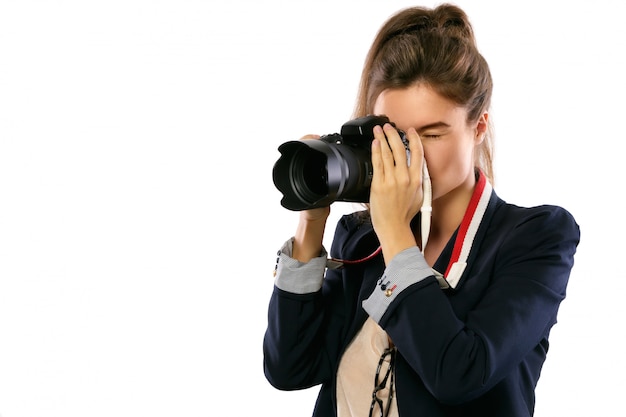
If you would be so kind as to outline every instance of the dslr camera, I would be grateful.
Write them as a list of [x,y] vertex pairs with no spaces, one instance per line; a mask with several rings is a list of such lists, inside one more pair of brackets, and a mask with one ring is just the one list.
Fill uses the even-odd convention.
[[[387,117],[370,115],[349,121],[342,126],[339,134],[335,133],[322,136],[318,141],[314,139],[289,141],[277,147],[281,155],[273,166],[273,180],[276,187],[283,195],[281,205],[289,210],[296,211],[329,206],[333,201],[356,202],[365,203],[369,201],[370,189],[373,172],[371,157],[371,146],[374,126],[391,123]],[[404,132],[398,131],[407,151],[407,159],[411,158]]]

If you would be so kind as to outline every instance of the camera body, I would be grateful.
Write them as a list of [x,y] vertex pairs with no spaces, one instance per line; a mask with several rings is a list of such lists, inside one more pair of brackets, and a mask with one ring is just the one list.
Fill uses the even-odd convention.
[[[297,211],[328,206],[335,201],[356,202],[365,203],[369,201],[370,188],[373,172],[371,157],[371,144],[373,140],[373,128],[377,125],[391,123],[387,117],[370,115],[348,121],[342,126],[339,134],[335,133],[322,136],[319,140],[299,140],[286,142],[279,146],[280,156],[273,168],[273,180],[276,187],[283,195],[281,205],[290,210]],[[406,148],[408,157],[408,143],[403,132],[399,131]]]

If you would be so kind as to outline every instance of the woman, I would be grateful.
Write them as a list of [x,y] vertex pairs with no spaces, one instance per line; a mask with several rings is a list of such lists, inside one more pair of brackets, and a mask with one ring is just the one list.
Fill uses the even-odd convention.
[[[265,374],[270,383],[281,390],[301,389],[322,384],[313,415],[326,416],[531,416],[534,411],[534,392],[548,348],[548,336],[565,292],[579,238],[579,228],[567,210],[554,206],[523,208],[505,202],[493,192],[489,110],[492,82],[488,65],[477,50],[473,31],[465,13],[459,7],[444,4],[433,9],[411,8],[399,12],[382,26],[365,61],[355,116],[385,115],[407,135],[411,156],[409,161],[398,131],[390,124],[375,127],[372,148],[373,177],[368,211],[343,216],[336,228],[330,256],[344,261],[343,268],[334,268],[321,244],[330,208],[302,210],[296,233],[279,252],[274,291],[269,306],[269,322],[264,341]],[[428,205],[429,175],[432,182],[432,208]]]

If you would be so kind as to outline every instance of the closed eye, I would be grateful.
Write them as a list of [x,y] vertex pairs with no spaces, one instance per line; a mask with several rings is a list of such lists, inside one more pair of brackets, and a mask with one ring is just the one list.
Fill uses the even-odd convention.
[[423,139],[438,139],[442,136],[440,135],[421,135],[419,136]]

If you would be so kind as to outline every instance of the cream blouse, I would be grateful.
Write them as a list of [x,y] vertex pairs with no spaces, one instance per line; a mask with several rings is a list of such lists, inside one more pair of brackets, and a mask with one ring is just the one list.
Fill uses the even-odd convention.
[[[389,346],[389,340],[385,331],[372,319],[368,318],[361,329],[342,356],[337,373],[337,417],[363,417],[368,415],[372,401],[376,371],[381,355]],[[383,406],[386,407],[389,394],[389,386],[391,379],[388,379],[386,388],[378,392],[378,396],[383,402]],[[389,414],[390,417],[398,417],[395,390]],[[386,357],[386,362],[381,369],[380,376],[384,375],[389,365],[390,356]],[[379,416],[378,404],[374,412],[374,416]]]

